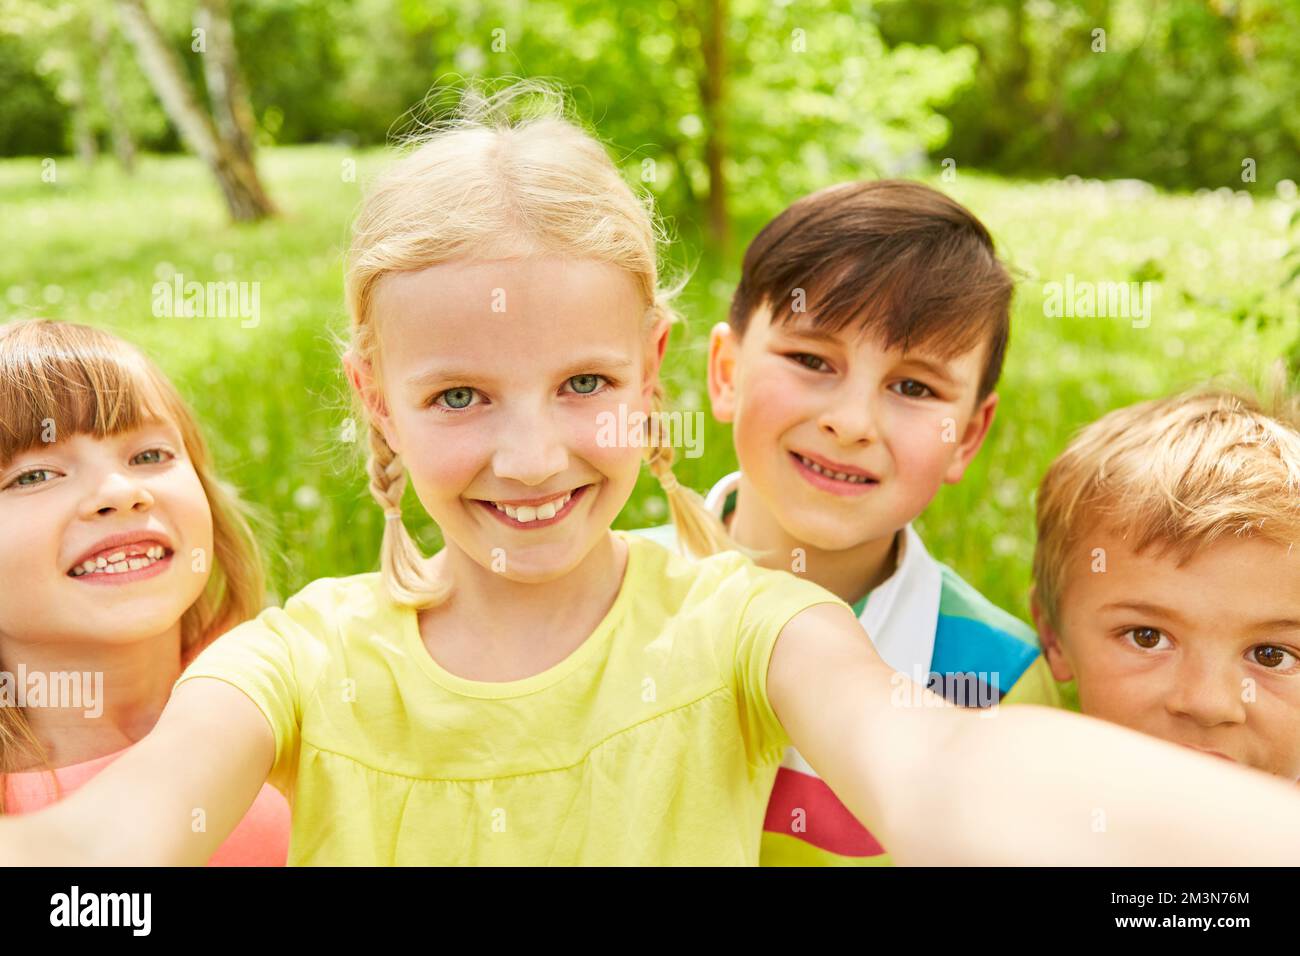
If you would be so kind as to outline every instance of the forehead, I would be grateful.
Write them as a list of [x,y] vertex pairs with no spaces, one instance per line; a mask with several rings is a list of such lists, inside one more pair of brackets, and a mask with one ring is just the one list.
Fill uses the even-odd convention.
[[1079,541],[1070,558],[1071,566],[1062,600],[1064,614],[1090,615],[1113,604],[1142,603],[1172,609],[1185,619],[1205,625],[1204,629],[1235,633],[1245,620],[1300,620],[1300,544],[1291,547],[1261,536],[1226,538],[1210,543],[1187,555],[1174,548],[1153,546],[1138,552],[1117,531],[1100,529]]
[[594,260],[553,257],[532,257],[512,260],[448,262],[417,272],[389,275],[378,285],[374,306],[384,363],[408,364],[414,358],[475,356],[502,360],[523,345],[532,350],[554,343],[624,343],[637,339],[646,311],[633,277],[626,270]]

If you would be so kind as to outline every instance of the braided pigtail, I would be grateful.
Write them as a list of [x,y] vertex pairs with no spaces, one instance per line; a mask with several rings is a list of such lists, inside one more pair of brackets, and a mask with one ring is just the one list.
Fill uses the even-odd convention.
[[381,550],[381,572],[389,593],[396,603],[419,609],[440,604],[449,597],[449,586],[432,578],[425,559],[402,521],[401,502],[407,476],[399,456],[391,447],[378,427],[372,423],[369,430],[371,452],[368,462],[371,494],[384,510],[385,520]]
[[702,497],[692,489],[678,482],[672,469],[675,453],[670,443],[662,439],[669,429],[656,429],[661,440],[655,441],[656,430],[651,425],[663,412],[665,395],[662,383],[656,383],[651,402],[651,420],[646,426],[650,433],[648,440],[647,465],[660,484],[667,498],[670,517],[682,545],[688,553],[702,557],[728,550],[735,550],[753,556],[751,552],[733,541],[721,521],[706,505]]

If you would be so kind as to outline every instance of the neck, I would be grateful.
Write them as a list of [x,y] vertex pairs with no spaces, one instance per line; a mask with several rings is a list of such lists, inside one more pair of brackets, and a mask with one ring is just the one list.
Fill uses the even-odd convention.
[[796,569],[795,550],[800,549],[803,556],[803,570],[796,573],[826,589],[848,603],[853,604],[889,578],[895,570],[899,533],[895,532],[878,539],[872,539],[845,550],[826,550],[800,540],[786,531],[763,504],[742,473],[738,486],[737,504],[729,519],[728,528],[734,540],[740,545],[763,553],[757,560],[762,566],[788,572]]
[[[166,632],[124,643],[47,642],[0,638],[0,661],[17,686],[20,670],[27,675],[26,692],[30,704],[23,711],[29,726],[42,747],[50,767],[57,768],[118,752],[143,738],[154,726],[181,671],[181,629],[179,621]],[[38,706],[33,703],[38,684],[45,689]]]
[[608,531],[573,570],[556,579],[538,583],[514,581],[480,565],[450,541],[433,560],[434,573],[452,582],[452,595],[446,604],[421,612],[419,619],[422,637],[432,656],[446,670],[465,679],[500,682],[523,679],[559,663],[580,646],[604,618],[621,588],[627,561],[627,545]]

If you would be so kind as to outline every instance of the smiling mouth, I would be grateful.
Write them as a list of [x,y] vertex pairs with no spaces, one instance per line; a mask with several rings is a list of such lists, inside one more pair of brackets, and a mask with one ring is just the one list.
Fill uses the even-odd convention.
[[864,475],[849,474],[845,472],[833,470],[823,466],[807,457],[792,451],[791,455],[802,465],[817,474],[829,480],[838,481],[848,484],[865,485],[878,484],[878,480]]
[[522,505],[509,504],[492,500],[475,499],[479,504],[493,512],[499,519],[513,527],[544,527],[556,522],[569,513],[590,486],[585,485],[534,504]]
[[67,572],[68,576],[76,578],[102,576],[127,573],[147,568],[166,560],[173,554],[172,550],[160,544],[136,544],[106,550],[80,563]]

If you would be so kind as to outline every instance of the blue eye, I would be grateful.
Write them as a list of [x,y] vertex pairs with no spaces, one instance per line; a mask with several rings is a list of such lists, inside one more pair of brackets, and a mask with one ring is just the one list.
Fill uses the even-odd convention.
[[596,391],[600,383],[603,379],[603,376],[588,373],[570,377],[567,382],[572,388],[575,393],[582,394],[590,394]]
[[472,388],[462,386],[446,390],[435,396],[434,403],[441,404],[445,407],[458,410],[468,407],[472,404],[475,392]]

